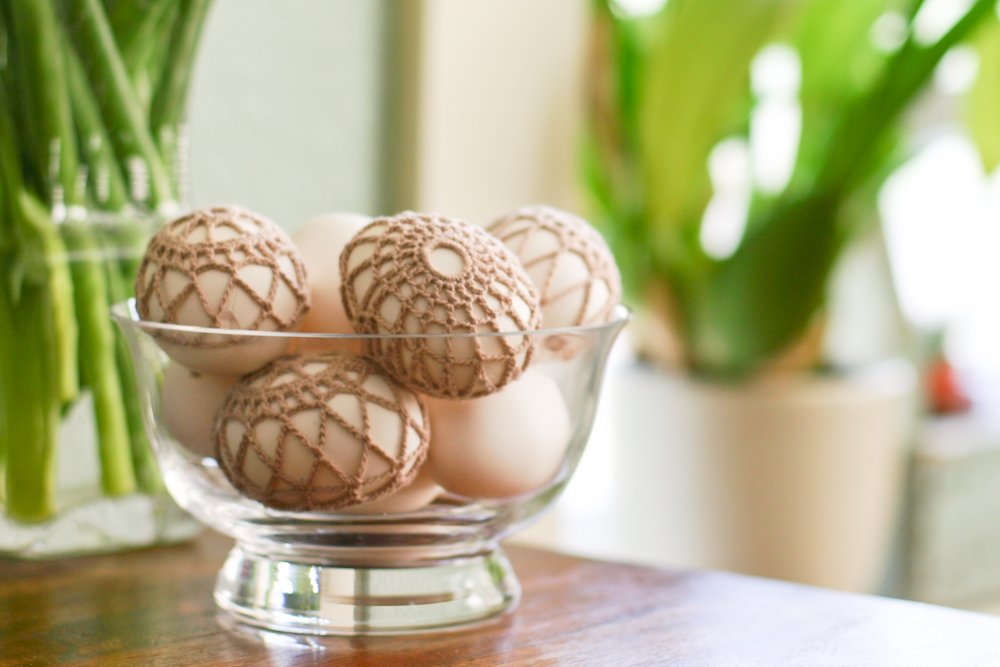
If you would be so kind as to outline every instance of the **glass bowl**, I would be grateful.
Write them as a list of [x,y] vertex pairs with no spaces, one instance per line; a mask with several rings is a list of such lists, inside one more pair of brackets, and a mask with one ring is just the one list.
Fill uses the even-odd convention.
[[[114,306],[113,317],[125,332],[133,355],[144,417],[169,492],[184,509],[209,526],[237,540],[218,577],[215,592],[216,603],[238,621],[268,630],[323,635],[393,634],[448,629],[482,622],[512,610],[520,596],[518,581],[498,541],[534,520],[562,492],[580,459],[592,427],[608,353],[630,314],[623,306],[607,324],[525,332],[410,336],[377,336],[288,333],[206,329],[141,321],[133,300]],[[509,388],[524,380],[529,372],[557,390],[566,411],[565,439],[541,481],[514,496],[468,497],[444,490],[429,504],[414,510],[380,514],[377,504],[371,510],[293,511],[271,508],[240,493],[230,482],[216,456],[191,450],[171,434],[164,415],[163,386],[171,361],[157,341],[169,349],[185,336],[208,342],[223,354],[243,346],[298,353],[356,352],[394,340],[405,345],[471,343],[455,339],[478,337],[530,337],[533,349],[529,370]],[[550,417],[543,406],[540,413],[505,415],[499,440],[515,446]],[[436,441],[431,428],[429,452],[454,450],[456,443]],[[493,425],[490,439],[496,441],[498,428]]]

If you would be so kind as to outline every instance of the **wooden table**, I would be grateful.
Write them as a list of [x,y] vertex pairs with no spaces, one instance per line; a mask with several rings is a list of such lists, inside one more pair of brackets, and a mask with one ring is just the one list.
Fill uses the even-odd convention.
[[300,665],[597,665],[601,666],[654,665],[758,666],[811,665],[975,666],[1000,665],[1000,619],[919,604],[846,594],[716,572],[675,572],[585,560],[541,551],[512,547],[508,551],[524,586],[524,599],[518,612],[479,630],[406,638],[308,640],[226,631],[211,598],[214,576],[230,544],[223,537],[207,534],[191,545],[121,555],[43,563],[0,561],[0,667],[47,665],[98,665],[105,667]]

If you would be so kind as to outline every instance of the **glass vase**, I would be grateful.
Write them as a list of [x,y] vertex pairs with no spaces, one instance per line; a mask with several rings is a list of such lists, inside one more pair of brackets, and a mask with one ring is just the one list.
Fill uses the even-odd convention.
[[147,240],[160,221],[184,208],[186,150],[184,116],[190,74],[210,0],[151,0],[143,3],[34,1],[0,3],[0,556],[39,558],[110,551],[184,539],[195,534],[198,526],[169,500],[145,436],[128,348],[110,319],[109,305],[132,295],[135,271]]
[[[5,290],[0,355],[0,555],[24,558],[45,558],[113,551],[190,539],[200,526],[176,506],[166,493],[143,426],[130,356],[125,342],[108,315],[109,304],[132,293],[134,273],[149,235],[158,224],[157,215],[136,210],[117,213],[79,211],[51,226],[58,254],[33,259],[47,267],[45,282],[24,278],[15,302]],[[75,368],[59,367],[63,356],[73,358]],[[4,266],[8,281],[16,268]]]

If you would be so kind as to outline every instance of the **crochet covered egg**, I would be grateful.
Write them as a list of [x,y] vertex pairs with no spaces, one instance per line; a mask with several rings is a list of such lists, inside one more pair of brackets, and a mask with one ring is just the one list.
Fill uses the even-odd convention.
[[[151,322],[217,329],[277,332],[293,330],[308,309],[310,302],[304,266],[295,245],[279,227],[267,219],[238,207],[215,207],[196,211],[167,224],[149,242],[136,279],[136,308],[141,318]],[[256,370],[283,353],[287,347],[285,339],[156,329],[149,331],[172,359],[193,370],[219,375],[240,375]]]
[[430,424],[422,399],[384,374],[370,360],[350,354],[327,354],[283,357],[245,379],[232,390],[215,421],[216,454],[224,474],[239,492],[272,508],[299,511],[330,511],[378,500],[412,484],[427,454]]
[[366,341],[366,351],[400,383],[432,396],[446,398],[469,398],[491,394],[515,379],[530,363],[534,340],[524,332],[538,328],[540,320],[537,295],[531,281],[512,253],[498,240],[477,226],[437,214],[406,213],[374,220],[349,242],[340,257],[344,306],[357,333],[384,335]]
[[613,255],[601,235],[584,220],[570,213],[547,206],[525,207],[501,217],[487,229],[515,253],[539,292],[543,328],[555,328],[604,323],[612,319],[621,296],[621,280]]

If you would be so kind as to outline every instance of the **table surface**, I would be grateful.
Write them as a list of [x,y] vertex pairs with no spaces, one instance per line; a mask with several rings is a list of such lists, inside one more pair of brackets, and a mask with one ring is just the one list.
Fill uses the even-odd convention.
[[507,549],[525,591],[519,611],[478,630],[413,637],[315,640],[226,630],[212,600],[213,579],[231,543],[219,536],[208,533],[191,544],[127,554],[36,563],[0,561],[0,667],[47,665],[155,666],[164,665],[242,666],[257,665],[602,665],[688,665],[733,666],[832,665],[967,666],[1000,665],[1000,618],[907,602],[841,593],[717,572],[673,571],[601,562],[520,547]]

